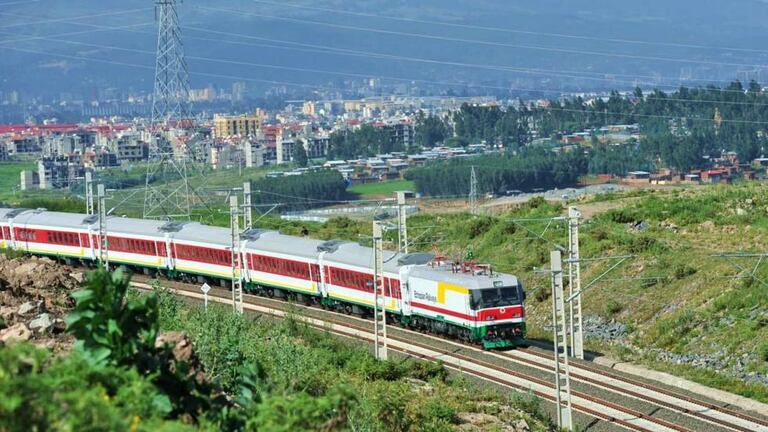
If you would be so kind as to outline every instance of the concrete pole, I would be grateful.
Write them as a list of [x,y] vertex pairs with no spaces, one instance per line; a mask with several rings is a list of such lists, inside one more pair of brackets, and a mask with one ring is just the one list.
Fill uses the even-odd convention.
[[231,227],[231,260],[232,282],[232,300],[234,313],[243,314],[243,297],[242,274],[240,239],[239,220],[239,213],[238,197],[234,194],[230,199]]
[[373,240],[374,258],[373,279],[374,301],[374,319],[375,325],[374,329],[375,357],[379,360],[387,360],[388,356],[388,350],[386,314],[385,280],[383,276],[383,233],[382,224],[377,221],[373,221]]
[[98,184],[97,188],[98,206],[99,236],[99,257],[100,261],[104,266],[106,270],[109,270],[108,246],[108,239],[106,205],[105,188],[103,184]]
[[405,209],[406,201],[406,191],[397,191],[396,194],[398,214],[398,250],[404,254],[408,254],[407,220],[406,207]]
[[557,250],[551,252],[552,303],[552,316],[555,369],[557,418],[559,429],[573,430],[569,367],[568,362],[566,314],[563,287],[563,276],[561,252]]

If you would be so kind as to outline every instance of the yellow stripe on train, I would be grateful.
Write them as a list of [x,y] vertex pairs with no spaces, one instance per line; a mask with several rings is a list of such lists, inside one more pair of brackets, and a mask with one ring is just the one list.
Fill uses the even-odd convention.
[[445,282],[437,282],[437,303],[444,304],[446,303],[446,292],[448,291],[464,295],[469,295],[469,289],[465,287],[458,285],[452,284]]

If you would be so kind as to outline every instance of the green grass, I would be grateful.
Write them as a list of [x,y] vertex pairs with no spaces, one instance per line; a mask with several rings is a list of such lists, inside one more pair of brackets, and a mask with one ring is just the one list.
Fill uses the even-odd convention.
[[0,200],[9,198],[14,195],[14,190],[19,187],[20,179],[20,173],[25,170],[32,170],[36,169],[36,164],[31,162],[19,162],[15,163],[0,163]]
[[416,189],[413,181],[403,180],[395,180],[389,181],[354,185],[348,189],[349,192],[356,194],[362,197],[366,197],[388,195],[392,196],[397,191],[412,191]]
[[[278,322],[263,317],[253,320],[232,313],[231,308],[213,304],[206,313],[200,306],[188,306],[160,289],[160,321],[163,329],[169,331],[185,331],[190,337],[207,373],[218,380],[225,391],[235,391],[241,384],[242,365],[251,365],[260,371],[260,403],[249,423],[256,430],[312,430],[433,431],[456,430],[458,412],[486,412],[493,407],[498,407],[497,412],[487,412],[505,420],[525,419],[534,431],[551,430],[550,421],[540,407],[540,400],[522,395],[502,393],[489,388],[478,388],[461,377],[451,378],[442,364],[399,358],[377,362],[366,347],[338,338],[327,332],[312,329],[292,316]],[[328,427],[335,420],[339,427]]]

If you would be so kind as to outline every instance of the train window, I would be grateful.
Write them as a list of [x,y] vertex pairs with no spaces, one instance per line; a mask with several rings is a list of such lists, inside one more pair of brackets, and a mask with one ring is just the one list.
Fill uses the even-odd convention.
[[16,238],[21,241],[36,241],[37,239],[37,235],[36,231],[28,229],[17,229],[17,234]]
[[471,290],[470,304],[473,309],[479,309],[504,306],[520,304],[522,300],[520,295],[521,289],[517,286],[510,286],[508,287],[488,288],[475,290]]

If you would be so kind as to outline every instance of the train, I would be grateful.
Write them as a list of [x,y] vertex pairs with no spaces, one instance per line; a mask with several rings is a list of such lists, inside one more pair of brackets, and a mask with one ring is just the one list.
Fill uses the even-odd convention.
[[[371,315],[374,304],[373,249],[354,242],[335,240],[326,241],[287,235],[274,230],[248,229],[240,234],[239,249],[233,252],[231,230],[189,221],[166,221],[110,216],[105,219],[106,247],[109,263],[147,274],[195,282],[209,282],[229,286],[234,277],[240,278],[245,291],[256,295],[284,298],[350,314]],[[518,346],[525,344],[525,291],[516,276],[493,271],[491,266],[472,262],[454,261],[435,254],[385,251],[383,273],[384,306],[388,321],[421,331],[439,334],[492,349]],[[58,212],[42,209],[0,208],[0,248],[29,254],[50,256],[72,264],[94,265],[101,257],[99,215]],[[233,257],[239,264],[233,268]]]

